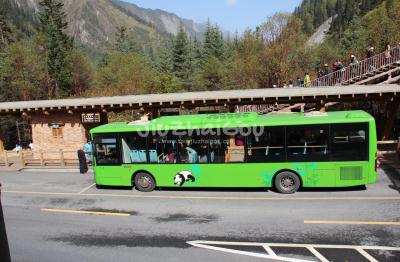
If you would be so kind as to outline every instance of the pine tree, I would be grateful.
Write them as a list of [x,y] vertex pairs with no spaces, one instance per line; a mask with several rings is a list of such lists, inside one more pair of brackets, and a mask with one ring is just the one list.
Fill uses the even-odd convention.
[[207,29],[205,33],[204,50],[205,54],[208,58],[211,57],[216,57],[217,59],[222,60],[224,55],[224,42],[222,33],[217,26],[211,26],[209,22],[208,23]]
[[181,27],[175,39],[174,44],[172,56],[172,62],[173,64],[172,69],[174,73],[178,78],[183,79],[188,79],[191,72],[191,65],[189,41],[186,33],[182,27]]
[[40,29],[47,39],[47,59],[48,71],[50,79],[50,85],[48,93],[48,97],[61,96],[67,96],[72,94],[73,90],[71,86],[71,78],[70,74],[66,68],[66,58],[73,45],[73,41],[65,32],[68,26],[66,19],[66,15],[63,10],[63,3],[59,2],[56,0],[43,0],[38,3],[43,7],[43,11],[39,15],[40,25],[41,23]]
[[121,26],[117,28],[117,31],[115,35],[115,41],[114,50],[120,52],[126,53],[133,52],[137,53],[142,54],[142,50],[139,44],[130,36],[129,37],[127,29],[125,26]]
[[173,71],[172,52],[174,45],[173,41],[170,39],[166,39],[168,40],[164,40],[158,53],[155,63],[158,70],[163,73],[167,74],[172,72]]

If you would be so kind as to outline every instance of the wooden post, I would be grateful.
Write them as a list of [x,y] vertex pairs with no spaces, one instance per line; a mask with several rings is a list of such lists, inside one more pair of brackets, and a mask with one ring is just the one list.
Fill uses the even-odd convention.
[[63,166],[65,166],[65,162],[63,150],[61,148],[60,151],[60,158],[61,166],[65,167]]
[[43,168],[45,166],[43,152],[41,148],[39,152],[40,158],[40,164]]
[[322,112],[322,113],[326,112],[325,106],[325,102],[326,101],[322,100],[321,101],[316,103],[316,110]]
[[305,104],[303,102],[300,107],[300,112],[303,113],[304,113],[305,108]]
[[25,163],[26,165],[24,157],[24,153],[21,149],[20,153],[21,165],[23,167],[25,167]]
[[4,156],[5,166],[8,167],[9,167],[8,155],[6,150],[4,150]]

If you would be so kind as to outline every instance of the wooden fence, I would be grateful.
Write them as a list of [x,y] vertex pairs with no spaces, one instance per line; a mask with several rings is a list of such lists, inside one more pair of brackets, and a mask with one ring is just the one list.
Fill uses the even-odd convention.
[[[6,151],[0,152],[0,167],[10,167],[11,165],[18,166],[23,168],[32,167],[77,167],[79,163],[77,155],[77,151],[68,150],[64,150],[60,149],[51,151],[43,150],[28,151],[24,150],[18,153],[14,151]],[[378,151],[379,155],[392,154],[400,152],[400,138],[399,140],[385,141],[378,141]]]
[[73,166],[75,167],[79,165],[79,163],[77,155],[77,151],[67,150],[61,150],[36,150],[34,151],[24,150],[18,153],[13,151],[3,151],[0,155],[0,166],[10,167],[12,163],[24,168],[27,167],[68,167]]

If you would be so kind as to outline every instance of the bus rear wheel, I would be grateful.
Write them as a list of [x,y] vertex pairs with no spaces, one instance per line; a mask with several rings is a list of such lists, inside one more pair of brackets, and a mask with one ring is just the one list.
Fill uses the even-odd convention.
[[300,180],[298,176],[294,173],[289,171],[284,171],[276,175],[274,182],[275,187],[278,192],[285,194],[292,194],[296,192],[300,187]]
[[154,179],[150,174],[143,172],[141,172],[136,174],[134,180],[135,188],[140,191],[145,192],[150,192],[154,190],[156,186],[156,184]]

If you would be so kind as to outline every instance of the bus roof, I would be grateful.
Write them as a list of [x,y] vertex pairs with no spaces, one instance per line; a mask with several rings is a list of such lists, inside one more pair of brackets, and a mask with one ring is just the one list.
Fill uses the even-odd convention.
[[355,111],[341,111],[322,113],[317,112],[307,113],[281,113],[264,115],[260,115],[254,112],[238,113],[204,114],[190,115],[168,116],[161,117],[150,121],[120,122],[116,122],[104,125],[91,129],[89,133],[101,133],[124,132],[152,130],[179,130],[205,128],[243,127],[250,126],[271,126],[294,125],[317,124],[340,123],[371,122],[375,120],[372,116],[366,112],[361,110]]

